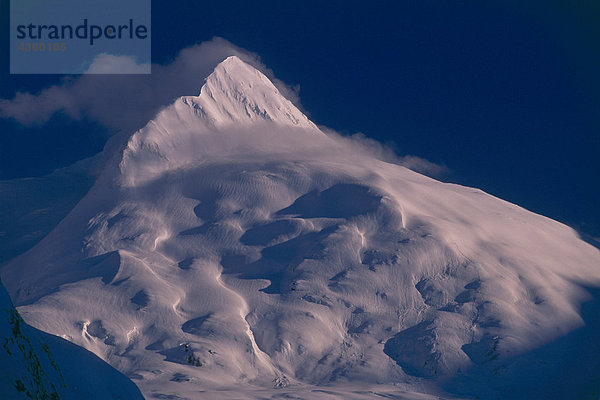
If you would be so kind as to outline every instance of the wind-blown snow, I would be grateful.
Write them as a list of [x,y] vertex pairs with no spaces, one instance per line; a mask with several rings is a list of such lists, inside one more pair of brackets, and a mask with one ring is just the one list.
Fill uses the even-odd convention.
[[[600,252],[578,238],[571,228],[471,188],[439,182],[382,160],[323,133],[276,90],[266,77],[233,56],[218,66],[197,97],[180,98],[127,140],[90,192],[60,225],[32,250],[9,263],[1,273],[26,322],[89,349],[135,380],[148,399],[172,395],[184,398],[259,398],[288,395],[303,398],[429,398],[433,396],[472,395],[493,376],[495,383],[491,396],[519,398],[529,387],[509,387],[512,377],[528,372],[513,367],[520,357],[583,326],[580,305],[591,297],[585,287],[600,286]],[[490,373],[472,374],[477,368]]]

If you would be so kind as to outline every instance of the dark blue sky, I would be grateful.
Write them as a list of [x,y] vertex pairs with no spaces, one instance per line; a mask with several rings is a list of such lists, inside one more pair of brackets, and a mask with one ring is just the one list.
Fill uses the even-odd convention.
[[[359,131],[377,140],[393,145],[400,154],[413,154],[447,166],[454,172],[446,179],[479,188],[527,208],[578,227],[600,237],[600,12],[598,1],[408,1],[359,2],[355,1],[191,1],[161,2],[153,0],[152,61],[163,64],[173,59],[180,49],[219,36],[261,56],[264,63],[285,83],[300,85],[300,100],[313,121],[350,134]],[[106,128],[86,120],[76,121],[58,114],[47,124],[38,128],[24,127],[11,120],[0,120],[0,179],[40,175],[100,151],[106,137]],[[9,76],[7,43],[2,42],[0,98],[12,98],[17,91],[36,92],[60,80],[61,76]],[[1,0],[3,38],[8,36],[8,1]]]

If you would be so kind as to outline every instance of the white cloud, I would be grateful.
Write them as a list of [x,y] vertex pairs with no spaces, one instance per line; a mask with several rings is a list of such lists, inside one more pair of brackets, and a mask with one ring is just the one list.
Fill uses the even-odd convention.
[[[209,41],[181,50],[172,62],[165,65],[153,64],[151,74],[126,75],[112,74],[105,75],[89,74],[65,77],[60,84],[49,87],[36,94],[18,92],[13,99],[0,99],[0,117],[12,118],[25,125],[44,125],[54,113],[61,112],[74,119],[80,119],[84,116],[105,126],[112,130],[125,131],[133,131],[141,127],[156,114],[160,108],[171,103],[176,97],[198,94],[205,79],[219,62],[232,55],[237,56],[265,73],[285,96],[299,106],[298,92],[273,77],[273,73],[260,60],[259,56],[236,46],[222,38],[215,38]],[[97,60],[91,68],[114,68],[116,63],[127,64],[135,61],[107,55]]]
[[320,129],[330,136],[335,138],[339,141],[344,142],[357,152],[367,153],[381,160],[400,165],[425,175],[439,179],[450,175],[451,171],[447,166],[434,163],[418,156],[410,155],[400,156],[392,146],[392,144],[386,145],[368,137],[362,133],[357,133],[350,136],[346,136],[324,126],[320,126]]
[[150,64],[138,64],[134,58],[130,56],[120,56],[104,53],[102,53],[95,57],[91,64],[84,73],[87,74],[147,74],[151,73],[151,68]]

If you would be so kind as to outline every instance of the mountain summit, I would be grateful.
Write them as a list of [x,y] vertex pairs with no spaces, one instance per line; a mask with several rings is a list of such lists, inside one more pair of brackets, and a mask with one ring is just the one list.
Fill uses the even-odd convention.
[[[267,77],[235,56],[231,56],[219,64],[207,79],[198,96],[183,96],[159,113],[147,126],[134,134],[129,140],[122,157],[121,169],[123,185],[130,186],[143,183],[161,173],[211,157],[242,155],[249,152],[259,152],[267,148],[271,150],[291,150],[296,144],[324,137],[321,131],[287,99],[283,97]],[[280,136],[291,136],[287,140]]]
[[278,90],[268,78],[258,70],[247,64],[235,56],[230,56],[218,65],[213,72],[207,79],[198,97],[185,97],[181,99],[184,103],[188,104],[201,114],[206,116],[209,121],[217,126],[225,126],[229,124],[245,124],[260,121],[271,121],[281,124],[311,128],[315,128],[314,124],[288,100],[280,94]]
[[[233,56],[223,61],[207,79],[198,97],[181,97],[123,143],[92,190],[58,226],[33,249],[8,263],[1,275],[24,319],[35,327],[63,337],[90,350],[133,379],[147,398],[263,398],[267,397],[332,398],[453,398],[460,395],[488,398],[582,398],[600,389],[598,357],[580,357],[578,368],[566,370],[555,360],[569,359],[569,354],[588,354],[599,334],[582,309],[582,304],[594,298],[589,289],[600,286],[600,253],[566,226],[472,188],[442,183],[378,158],[350,141],[323,133],[286,99],[263,74]],[[544,377],[543,388],[537,380],[523,377]]]

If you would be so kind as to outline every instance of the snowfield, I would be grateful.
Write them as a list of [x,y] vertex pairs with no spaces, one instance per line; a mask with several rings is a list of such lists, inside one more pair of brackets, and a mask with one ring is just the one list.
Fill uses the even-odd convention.
[[[442,183],[378,158],[355,143],[323,132],[277,91],[263,74],[233,56],[223,61],[207,79],[198,96],[182,97],[161,111],[147,126],[112,146],[106,167],[88,194],[54,230],[30,251],[10,261],[2,271],[2,279],[25,321],[39,329],[64,338],[91,351],[132,379],[148,399],[249,399],[278,398],[322,399],[543,398],[598,398],[600,391],[597,303],[600,284],[600,250],[581,240],[571,228],[472,188]],[[596,307],[586,314],[581,307]]]

